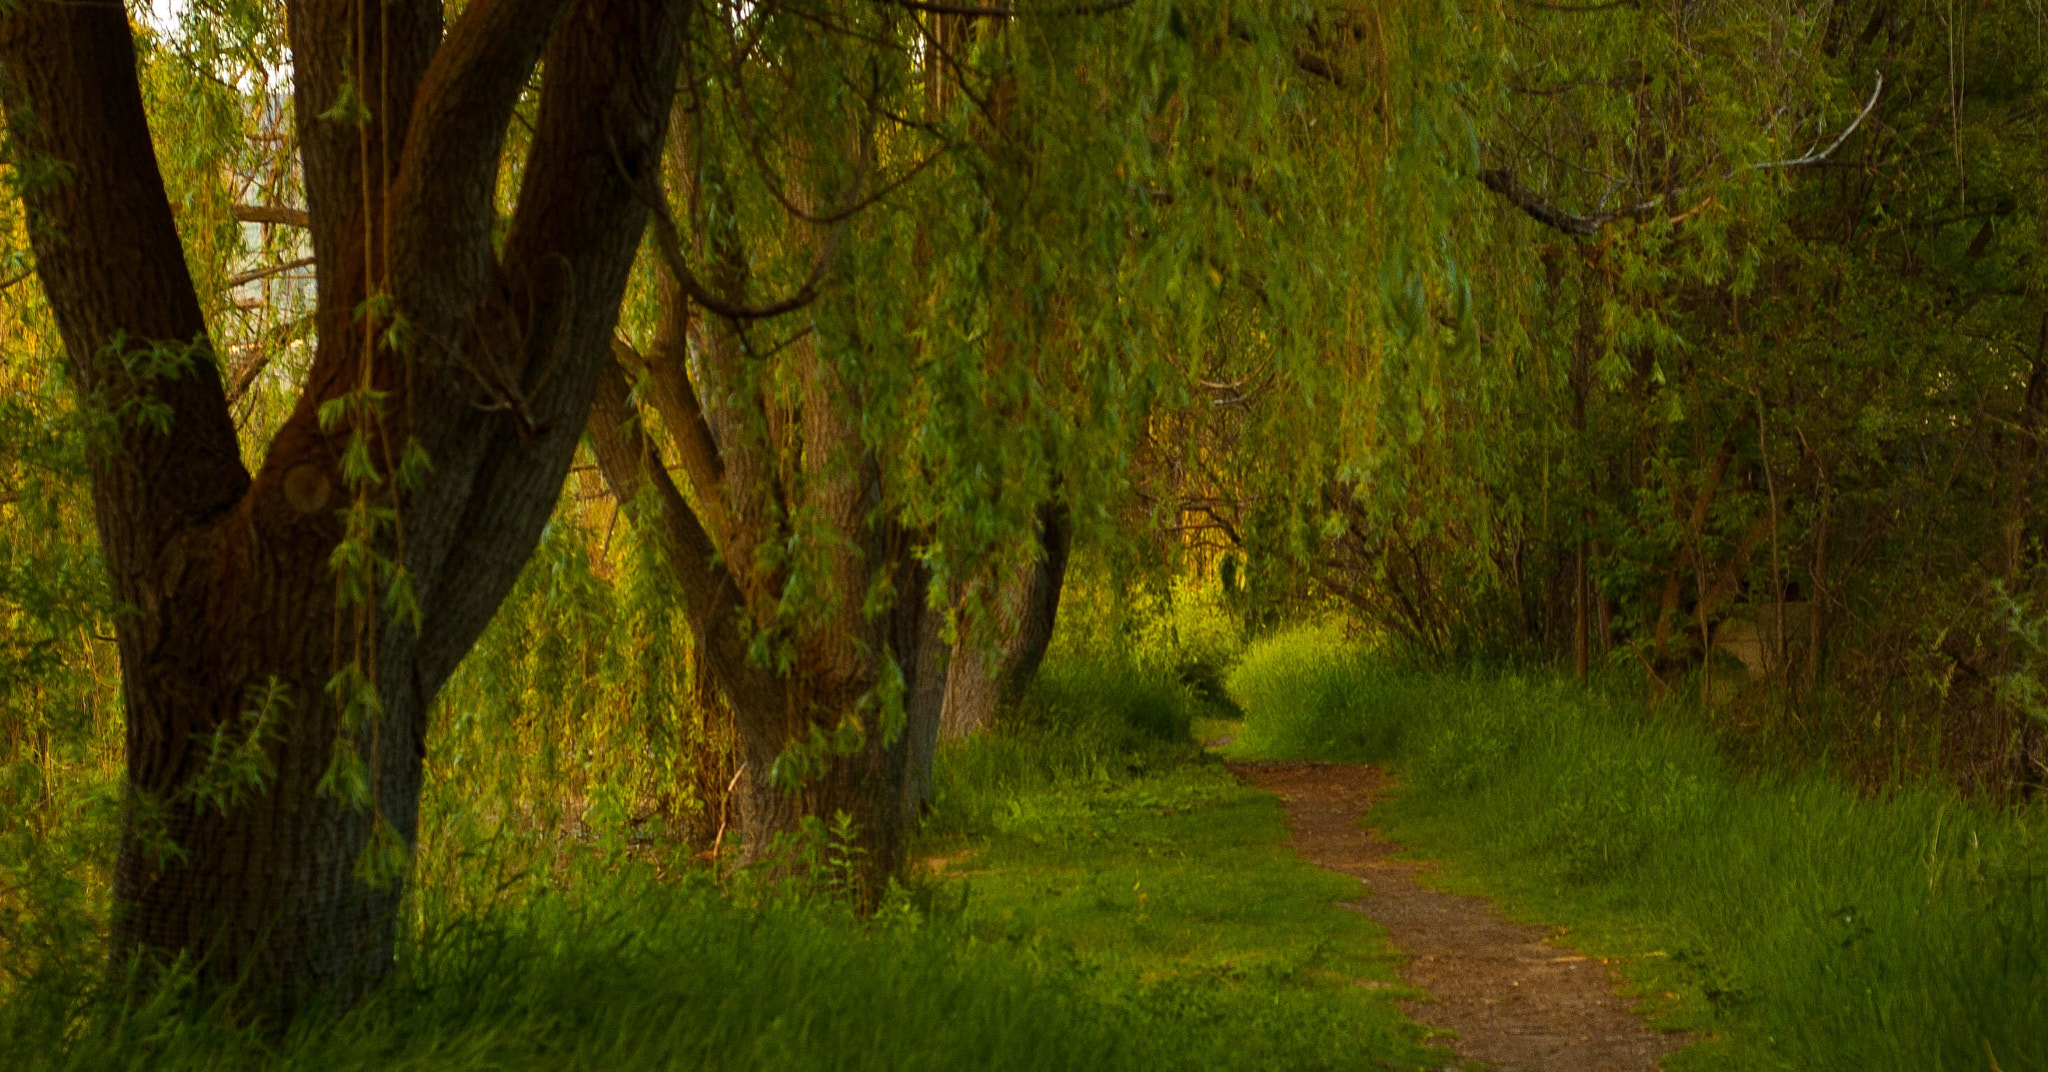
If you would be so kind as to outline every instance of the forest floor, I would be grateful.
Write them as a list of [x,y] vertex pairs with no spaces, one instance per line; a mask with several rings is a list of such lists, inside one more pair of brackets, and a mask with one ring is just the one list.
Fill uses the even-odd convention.
[[1661,1057],[1688,1044],[1688,1036],[1653,1031],[1615,994],[1620,981],[1607,962],[1582,955],[1558,942],[1563,932],[1514,924],[1486,900],[1433,890],[1422,881],[1432,865],[1401,858],[1402,849],[1359,822],[1393,787],[1381,769],[1366,766],[1294,762],[1239,762],[1230,768],[1244,782],[1277,793],[1289,813],[1290,843],[1303,858],[1325,869],[1362,880],[1365,897],[1339,902],[1385,928],[1392,946],[1408,959],[1399,974],[1427,997],[1399,1003],[1403,1013],[1433,1029],[1449,1033],[1458,1056],[1507,1072],[1656,1072]]

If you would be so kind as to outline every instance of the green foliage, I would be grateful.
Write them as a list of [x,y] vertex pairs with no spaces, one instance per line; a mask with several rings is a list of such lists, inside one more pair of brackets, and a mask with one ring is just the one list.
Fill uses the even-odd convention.
[[[2012,813],[1926,789],[1861,799],[1827,776],[1740,776],[1703,731],[1645,711],[1640,701],[1528,678],[1400,674],[1308,635],[1281,639],[1249,656],[1238,677],[1263,689],[1246,702],[1248,740],[1390,740],[1404,792],[1372,815],[1375,823],[1416,851],[1451,861],[1454,885],[1504,898],[1515,911],[1573,925],[1574,940],[1596,954],[1622,956],[1637,981],[1666,1021],[1711,1032],[1712,1039],[1672,1059],[1673,1068],[1842,1068],[1911,1070],[1950,1068],[2048,1069],[2048,956],[2048,859],[2039,810]],[[1348,705],[1319,702],[1332,680],[1342,681]],[[1262,728],[1268,721],[1316,727],[1287,734]]]
[[1401,737],[1397,722],[1359,719],[1355,716],[1355,691],[1364,677],[1379,683],[1381,665],[1348,641],[1340,625],[1329,625],[1285,631],[1253,643],[1227,677],[1226,686],[1242,710],[1258,714],[1245,720],[1226,754],[1279,759],[1326,759],[1365,762],[1382,762],[1395,754]]
[[644,866],[612,874],[586,860],[554,883],[522,884],[487,904],[455,911],[428,895],[423,929],[404,954],[399,978],[346,1017],[309,1016],[280,1041],[165,1002],[12,1002],[0,1007],[0,1043],[23,1072],[42,1069],[258,1067],[269,1069],[430,1068],[558,1069],[563,1067],[861,1069],[988,1067],[1001,1069],[1195,1067],[1158,1040],[1124,1030],[1123,1017],[1080,998],[1066,973],[952,941],[948,935],[907,926],[870,932],[838,910],[798,906],[731,907],[702,878],[663,884]]
[[928,822],[928,830],[957,831],[982,827],[1015,797],[1061,783],[1105,784],[1185,762],[1199,752],[1189,732],[1202,701],[1171,674],[1122,662],[1053,658],[1042,667],[1023,703],[1003,713],[995,731],[949,751],[935,769],[935,813]]
[[[1399,249],[1419,283],[1386,278],[1385,359],[1352,383],[1357,419],[1328,478],[1326,572],[1372,624],[1438,664],[1572,659],[1579,606],[1586,604],[1592,656],[1669,683],[1709,662],[1715,628],[1744,625],[1781,600],[1813,608],[1769,702],[1795,692],[1805,721],[1843,714],[1808,750],[1871,759],[1853,774],[1865,784],[1942,777],[2017,794],[2041,783],[2043,738],[1996,688],[2021,657],[1993,591],[2032,597],[2043,583],[2040,439],[2048,337],[2042,312],[2048,23],[2037,6],[1993,3],[1962,13],[1935,3],[1754,1],[1696,7],[1478,8],[1469,47],[1444,42],[1487,176],[1425,201],[1444,238],[1410,234]],[[1582,232],[1538,222],[1538,208],[1579,219]]]
[[521,579],[442,694],[431,729],[423,850],[461,854],[473,842],[501,836],[532,840],[542,853],[586,839],[614,845],[676,839],[707,847],[721,824],[720,808],[731,773],[731,734],[693,657],[683,609],[655,541],[628,510],[610,518],[586,515],[573,481]]

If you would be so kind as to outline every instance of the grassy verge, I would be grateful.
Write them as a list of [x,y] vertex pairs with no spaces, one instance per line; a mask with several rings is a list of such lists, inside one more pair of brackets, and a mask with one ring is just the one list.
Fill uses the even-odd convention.
[[1711,1038],[1667,1062],[1679,1069],[2040,1070],[2048,1068],[2048,830],[2041,814],[1999,813],[1932,789],[1864,800],[1823,776],[1747,777],[1729,767],[1708,735],[1670,715],[1553,682],[1404,676],[1316,634],[1291,634],[1254,646],[1230,682],[1249,716],[1235,748],[1243,753],[1391,762],[1405,787],[1401,798],[1376,810],[1372,819],[1419,854],[1448,861],[1451,884],[1495,896],[1522,915],[1567,924],[1592,952],[1627,958],[1631,975],[1665,1023],[1703,1029]]

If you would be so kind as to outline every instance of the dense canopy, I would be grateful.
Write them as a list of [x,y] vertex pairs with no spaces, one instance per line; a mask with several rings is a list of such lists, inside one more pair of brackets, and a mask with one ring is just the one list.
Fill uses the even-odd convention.
[[0,6],[0,93],[8,125],[0,225],[0,964],[24,981],[97,950],[153,979],[173,965],[270,1023],[375,995],[425,931],[421,906],[486,845],[661,844],[777,882],[824,858],[850,904],[870,915],[914,883],[919,829],[944,810],[962,740],[1060,711],[1064,668],[1162,656],[1173,694],[1230,708],[1224,652],[1303,620],[1328,623],[1402,667],[1553,673],[1681,711],[1732,756],[1795,755],[1868,792],[1932,783],[2024,810],[2048,783],[2041,448],[2048,365],[2048,19],[2036,4],[1918,0],[1398,0],[1035,0],[991,5],[914,0],[205,0],[154,7],[16,0]]

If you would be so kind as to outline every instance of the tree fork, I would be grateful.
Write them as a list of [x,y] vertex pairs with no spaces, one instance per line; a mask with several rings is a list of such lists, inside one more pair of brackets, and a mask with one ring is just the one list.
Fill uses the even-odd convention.
[[[158,168],[141,99],[132,34],[121,6],[28,0],[0,15],[0,80],[39,273],[83,397],[112,418],[91,452],[95,520],[113,581],[127,723],[126,813],[115,879],[114,949],[153,965],[187,959],[210,987],[237,986],[244,1008],[280,1023],[317,998],[346,1005],[390,970],[404,859],[416,830],[427,706],[511,586],[557,499],[646,215],[629,193],[660,146],[681,53],[681,6],[637,0],[479,0],[443,36],[439,2],[399,0],[377,7],[376,35],[351,35],[367,0],[295,0],[289,13],[309,231],[319,269],[318,349],[297,404],[252,477],[246,470]],[[368,673],[382,715],[347,730],[328,687],[356,656],[337,650],[335,551],[350,490],[339,461],[346,439],[379,419],[391,442],[423,445],[434,468],[398,505],[407,526],[402,565],[416,585],[417,620],[380,611]],[[494,250],[493,190],[505,123],[544,49],[548,62],[535,143],[502,255]],[[381,292],[418,332],[423,351],[401,355],[356,310]],[[541,384],[518,415],[477,407],[478,370],[494,367],[512,384]],[[362,752],[371,805],[323,787],[340,745]],[[360,406],[336,429],[320,411],[368,385],[386,393],[382,419]],[[208,759],[226,747],[255,758],[263,778],[223,782]],[[358,867],[380,827],[398,858],[382,877]],[[347,86],[364,111],[339,120],[324,118]]]

